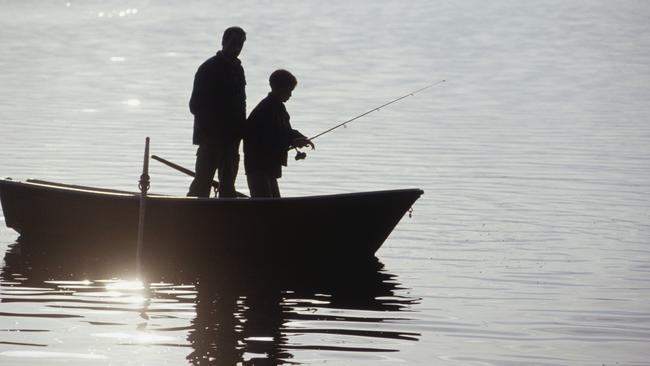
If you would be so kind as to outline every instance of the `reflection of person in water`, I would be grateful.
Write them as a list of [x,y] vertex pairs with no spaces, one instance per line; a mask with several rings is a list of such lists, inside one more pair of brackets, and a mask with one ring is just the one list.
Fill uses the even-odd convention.
[[[216,272],[212,269],[204,268],[197,281],[196,312],[188,338],[194,350],[186,358],[195,365],[233,365],[237,364],[252,365],[268,364],[272,365],[279,364],[281,359],[292,358],[292,355],[281,349],[287,342],[281,331],[285,314],[282,305],[282,290],[269,280],[269,276],[261,274],[250,268],[240,271],[234,267],[223,264],[219,266],[228,270]],[[256,356],[244,361],[244,354]]]
[[247,361],[252,365],[269,364],[277,364],[275,363],[262,363],[263,359],[270,360],[280,360],[294,357],[289,353],[282,349],[286,346],[287,338],[281,331],[284,323],[286,322],[286,315],[282,305],[282,291],[274,286],[261,286],[254,291],[247,293],[245,303],[246,306],[242,316],[247,320],[242,331],[245,342],[244,348],[245,352],[255,354],[260,356]]
[[196,299],[196,316],[192,321],[192,328],[188,335],[188,339],[192,346],[193,350],[186,358],[194,365],[234,365],[243,360],[243,352],[237,344],[243,340],[238,330],[239,321],[236,317],[238,310],[237,302],[238,298],[236,293],[228,290],[226,277],[208,275],[198,277],[196,288],[197,292]]

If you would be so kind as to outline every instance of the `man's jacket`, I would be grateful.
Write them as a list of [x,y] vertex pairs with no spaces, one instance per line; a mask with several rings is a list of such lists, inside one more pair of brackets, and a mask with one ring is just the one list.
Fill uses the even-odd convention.
[[225,57],[220,50],[216,55],[205,61],[197,70],[194,81],[193,89],[189,104],[190,110],[194,117],[193,144],[214,143],[231,143],[240,139],[243,125],[246,118],[246,99],[245,88],[246,82],[243,68],[239,59],[230,59]]

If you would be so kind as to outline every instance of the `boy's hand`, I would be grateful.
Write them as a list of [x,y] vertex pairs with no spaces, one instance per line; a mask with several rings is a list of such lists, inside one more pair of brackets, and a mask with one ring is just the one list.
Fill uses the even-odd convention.
[[308,146],[310,146],[312,150],[315,149],[315,146],[312,141],[305,137],[301,137],[294,139],[292,143],[294,147],[302,148]]

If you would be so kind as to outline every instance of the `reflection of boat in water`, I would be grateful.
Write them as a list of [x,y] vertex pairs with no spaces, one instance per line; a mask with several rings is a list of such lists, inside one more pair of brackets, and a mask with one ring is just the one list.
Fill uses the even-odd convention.
[[[184,328],[187,342],[191,349],[187,351],[187,359],[194,364],[256,364],[263,359],[269,364],[299,362],[302,355],[323,357],[323,352],[337,352],[356,355],[399,350],[399,342],[418,341],[419,334],[400,330],[400,322],[408,322],[404,314],[418,300],[400,295],[402,290],[396,276],[386,271],[378,260],[356,261],[353,266],[336,263],[303,264],[295,261],[267,262],[234,261],[230,258],[205,260],[198,256],[181,256],[165,262],[156,259],[142,262],[143,274],[151,284],[145,289],[146,305],[130,310],[141,312],[153,320],[147,322],[146,331],[163,334],[170,329]],[[125,256],[97,257],[78,252],[42,252],[43,245],[22,240],[8,249],[0,276],[4,282],[11,282],[27,288],[56,287],[57,280],[87,280],[89,291],[95,292],[91,301],[83,300],[84,288],[78,285],[64,302],[58,293],[57,308],[85,317],[97,310],[106,312],[112,300],[97,296],[98,280],[121,276],[132,271],[128,267],[134,263]],[[195,314],[187,326],[178,326],[179,319],[172,317],[174,309],[194,308]],[[119,304],[119,311],[127,311],[125,304]],[[164,322],[169,319],[175,328]],[[72,318],[71,323],[83,320]]]
[[[206,253],[235,253],[249,256],[290,255],[307,258],[340,257],[371,257],[389,235],[399,221],[424,191],[417,189],[395,190],[303,197],[215,199],[178,197],[154,195],[147,196],[146,217],[144,224],[145,250],[156,251],[162,246],[176,247],[184,251],[194,249]],[[139,194],[98,188],[67,185],[40,181],[17,182],[6,179],[0,181],[0,196],[7,226],[17,230],[23,237],[55,239],[68,244],[86,242],[96,246],[109,246],[113,251],[133,247],[136,239],[138,220]]]
[[[393,317],[399,322],[399,311],[408,309],[415,300],[396,296],[394,276],[383,271],[381,263],[373,261],[355,269],[333,266],[328,269],[292,270],[279,274],[268,272],[268,268],[239,274],[235,277],[221,276],[221,269],[201,274],[204,279],[197,282],[197,314],[188,337],[195,349],[190,359],[212,357],[225,362],[246,355],[283,360],[290,359],[295,352],[353,352],[357,353],[397,351],[394,347],[394,341],[412,341],[418,339],[419,334],[392,330],[383,324]],[[230,352],[220,353],[224,344],[232,344]],[[376,339],[393,340],[390,348]],[[324,339],[339,339],[339,342],[325,342]],[[237,284],[231,282],[236,278],[243,281]],[[233,337],[239,341],[236,346]]]

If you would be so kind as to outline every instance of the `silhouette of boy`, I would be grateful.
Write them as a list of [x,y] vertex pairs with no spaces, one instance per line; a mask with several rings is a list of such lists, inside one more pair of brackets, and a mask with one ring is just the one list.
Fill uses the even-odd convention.
[[211,184],[218,169],[219,197],[236,197],[235,184],[239,163],[239,146],[241,139],[241,133],[246,117],[245,74],[238,57],[242,49],[246,36],[244,29],[237,27],[230,27],[224,31],[222,39],[222,49],[214,56],[205,61],[198,69],[195,76],[192,94],[189,105],[191,112],[194,116],[193,144],[199,145],[196,155],[195,178],[190,186],[188,196],[209,197]]
[[277,179],[282,176],[282,167],[287,165],[288,150],[292,147],[301,147],[310,146],[314,149],[314,144],[305,136],[291,126],[290,117],[284,105],[290,98],[298,80],[290,72],[281,69],[273,72],[270,76],[269,80],[271,91],[253,110],[247,119],[244,140],[244,165],[251,197],[280,197]]

